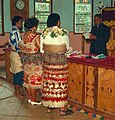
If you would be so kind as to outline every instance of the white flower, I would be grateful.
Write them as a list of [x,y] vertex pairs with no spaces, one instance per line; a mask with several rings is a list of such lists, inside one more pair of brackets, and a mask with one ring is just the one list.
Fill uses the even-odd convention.
[[45,36],[48,34],[46,30],[44,33]]
[[68,31],[66,29],[62,29],[57,27],[56,28],[54,27],[50,27],[52,28],[48,28],[44,30],[43,35],[42,35],[44,39],[45,39],[45,38],[48,34],[49,32],[50,34],[50,36],[53,37],[58,37],[59,35],[63,36],[68,34]]

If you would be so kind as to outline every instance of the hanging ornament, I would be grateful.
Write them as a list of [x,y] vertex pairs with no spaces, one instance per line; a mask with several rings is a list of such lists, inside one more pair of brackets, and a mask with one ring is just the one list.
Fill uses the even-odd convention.
[[106,7],[100,0],[98,5],[96,5],[98,12],[99,13],[101,14],[103,9]]

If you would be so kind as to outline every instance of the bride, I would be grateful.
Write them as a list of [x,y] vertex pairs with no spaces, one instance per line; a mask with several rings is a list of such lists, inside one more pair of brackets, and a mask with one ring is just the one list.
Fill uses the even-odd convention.
[[47,21],[47,28],[46,28],[41,36],[40,47],[40,51],[45,54],[43,54],[43,83],[42,96],[42,100],[43,106],[47,107],[48,108],[47,112],[49,113],[52,112],[52,108],[60,108],[60,115],[68,115],[73,113],[74,112],[66,108],[66,106],[68,102],[67,99],[67,90],[68,72],[68,67],[66,58],[65,53],[69,48],[69,44],[68,31],[64,29],[60,28],[60,17],[58,14],[54,13],[52,14],[50,14]]

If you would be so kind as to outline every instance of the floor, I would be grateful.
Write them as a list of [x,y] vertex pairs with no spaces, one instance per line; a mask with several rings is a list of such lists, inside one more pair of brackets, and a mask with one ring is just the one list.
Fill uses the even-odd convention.
[[[12,85],[5,81],[1,79],[0,80],[0,120],[99,120],[99,118],[95,118],[89,117],[90,116],[84,114],[77,111],[75,111],[73,115],[64,116],[60,116],[59,114],[59,110],[57,109],[55,110],[51,113],[50,114],[46,113],[46,108],[42,106],[31,105],[27,102],[27,98],[25,97],[21,99],[16,98],[13,94],[14,92],[14,90],[13,85]],[[4,74],[3,70],[2,73],[3,74]]]

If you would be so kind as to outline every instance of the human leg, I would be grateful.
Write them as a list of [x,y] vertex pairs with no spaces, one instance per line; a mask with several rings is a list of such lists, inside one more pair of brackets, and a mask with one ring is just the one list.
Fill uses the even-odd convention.
[[31,87],[29,91],[28,91],[31,96],[31,97],[32,98],[27,101],[33,105],[41,105],[42,103],[38,101],[37,102],[36,95],[36,89],[32,88]]
[[23,96],[20,94],[20,86],[21,86],[19,78],[19,73],[15,73],[17,74],[13,74],[13,82],[15,90],[14,94],[15,96],[20,98],[21,97]]

